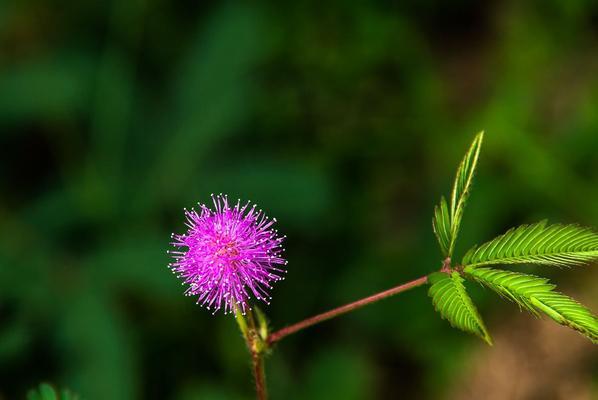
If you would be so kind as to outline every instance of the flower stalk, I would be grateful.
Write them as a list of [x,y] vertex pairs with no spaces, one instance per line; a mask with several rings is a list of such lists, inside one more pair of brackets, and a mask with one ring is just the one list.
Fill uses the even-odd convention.
[[252,361],[253,373],[255,382],[256,390],[256,396],[257,400],[267,400],[267,394],[265,380],[265,376],[263,359],[263,355],[258,354],[254,352],[252,355]]
[[[258,400],[267,400],[267,393],[265,381],[265,374],[263,358],[267,348],[266,339],[268,334],[266,321],[262,312],[256,308],[244,313],[237,307],[235,310],[235,316],[240,330],[245,340],[249,352],[251,356],[252,369],[256,390],[256,396]],[[256,315],[254,319],[254,310]],[[256,318],[258,322],[256,325]]]
[[201,203],[199,210],[185,211],[188,231],[181,235],[173,234],[171,244],[177,249],[169,251],[174,259],[169,265],[172,271],[188,286],[185,294],[199,297],[196,302],[215,312],[221,309],[226,313],[234,312],[250,353],[258,400],[267,399],[264,368],[264,357],[273,345],[291,334],[427,283],[431,285],[428,293],[437,311],[454,327],[479,336],[491,345],[491,339],[480,316],[463,283],[466,278],[477,281],[526,308],[535,315],[542,311],[559,323],[577,330],[598,344],[598,319],[586,308],[572,299],[555,291],[555,287],[544,278],[490,268],[497,264],[539,264],[559,266],[582,265],[598,259],[598,235],[591,230],[573,225],[546,225],[546,221],[512,229],[492,241],[470,249],[459,263],[453,266],[451,259],[465,206],[468,199],[483,138],[483,131],[476,136],[458,170],[449,204],[443,196],[434,211],[433,228],[444,256],[439,273],[431,274],[319,314],[270,333],[265,315],[256,307],[250,307],[253,299],[269,304],[269,293],[273,283],[284,279],[286,261],[283,257],[282,243],[284,239],[273,226],[277,220],[268,218],[248,202],[242,206],[240,200],[231,206],[226,195],[213,196],[214,210]]
[[236,306],[235,311],[236,319],[251,356],[252,368],[256,389],[256,399],[261,400],[267,400],[264,365],[264,356],[271,346],[285,337],[309,327],[379,301],[397,294],[425,284],[429,281],[427,275],[392,288],[314,316],[276,331],[270,334],[268,330],[268,324],[265,316],[261,310],[256,307],[244,313]]
[[267,338],[267,344],[272,345],[285,337],[304,329],[333,318],[373,303],[427,283],[427,275],[414,280],[356,301],[306,319],[297,323],[290,325],[272,333]]

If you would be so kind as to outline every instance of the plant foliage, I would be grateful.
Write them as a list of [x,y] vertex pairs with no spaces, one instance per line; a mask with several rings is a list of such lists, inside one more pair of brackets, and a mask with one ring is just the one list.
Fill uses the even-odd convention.
[[521,226],[510,230],[504,234],[480,246],[471,248],[463,258],[462,264],[473,267],[496,264],[518,264],[522,263],[551,265],[561,267],[584,264],[598,258],[598,234],[587,228],[583,228],[575,225],[562,225],[558,224],[546,226],[546,220],[535,224]]
[[556,291],[556,286],[550,283],[548,279],[526,274],[483,267],[478,268],[466,267],[464,270],[465,274],[504,297],[517,303],[520,307],[525,309],[537,316],[539,312],[543,312],[558,323],[571,328],[581,333],[595,343],[598,343],[598,320],[588,309],[571,298]]
[[468,151],[459,166],[455,179],[451,195],[450,211],[445,199],[441,199],[441,204],[436,207],[433,222],[433,227],[443,252],[445,256],[451,257],[459,230],[465,206],[469,196],[472,183],[483,139],[484,132],[480,132],[474,139]]
[[480,316],[475,306],[467,293],[463,284],[464,279],[456,271],[450,274],[440,272],[431,274],[428,278],[431,284],[428,294],[431,298],[435,308],[440,314],[445,319],[454,327],[473,334],[477,335],[491,345],[492,341]]
[[467,153],[458,168],[449,205],[443,196],[434,211],[433,228],[443,254],[447,257],[440,272],[429,275],[429,294],[437,311],[455,327],[476,334],[491,345],[490,337],[473,303],[465,290],[462,276],[472,279],[493,290],[503,297],[513,301],[536,316],[542,312],[560,324],[574,329],[590,339],[593,343],[598,343],[598,319],[585,307],[573,299],[558,292],[548,279],[532,275],[493,269],[486,266],[500,264],[540,264],[561,267],[580,265],[598,259],[598,234],[590,229],[572,225],[547,225],[546,221],[517,227],[480,246],[475,246],[466,253],[460,266],[453,271],[450,263],[466,202],[468,198],[483,138],[483,132],[476,136]]
[[80,397],[67,390],[59,392],[52,386],[46,383],[41,383],[38,388],[30,390],[27,395],[27,400],[80,400]]
[[450,212],[445,197],[442,195],[440,204],[434,208],[433,229],[439,243],[442,252],[445,256],[449,256],[449,249],[451,245],[451,227]]

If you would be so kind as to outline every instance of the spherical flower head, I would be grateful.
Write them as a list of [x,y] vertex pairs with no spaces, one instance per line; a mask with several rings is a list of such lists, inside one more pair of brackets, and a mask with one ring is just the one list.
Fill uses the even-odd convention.
[[177,249],[169,252],[175,260],[168,265],[176,275],[183,280],[183,285],[188,285],[185,294],[189,296],[198,296],[197,303],[216,313],[223,308],[225,314],[237,310],[243,313],[250,308],[249,301],[251,297],[269,304],[271,283],[282,279],[287,270],[280,268],[288,263],[281,256],[284,249],[280,246],[285,236],[278,236],[277,230],[273,229],[276,219],[268,219],[264,213],[248,202],[243,205],[238,201],[231,209],[226,195],[212,196],[214,211],[199,202],[199,210],[185,210],[187,230],[185,234],[173,234],[171,244]]

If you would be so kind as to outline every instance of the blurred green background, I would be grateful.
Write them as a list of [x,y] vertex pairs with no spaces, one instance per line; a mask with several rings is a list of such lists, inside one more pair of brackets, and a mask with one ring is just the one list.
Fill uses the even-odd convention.
[[[449,191],[456,166],[476,131],[487,130],[477,179],[464,219],[458,254],[474,243],[488,240],[512,225],[543,219],[598,226],[598,4],[594,1],[519,1],[320,2],[310,1],[237,3],[157,0],[66,2],[54,0],[0,1],[0,399],[22,399],[26,390],[44,380],[75,390],[88,399],[250,399],[254,396],[248,358],[232,317],[213,316],[182,295],[183,289],[167,268],[169,233],[184,231],[182,209],[219,192],[254,201],[279,220],[279,229],[287,236],[288,276],[274,289],[272,305],[265,309],[275,328],[440,268],[440,257],[431,228],[432,206]],[[272,399],[598,399],[598,353],[588,340],[551,322],[536,320],[477,287],[470,286],[497,344],[490,349],[476,338],[454,330],[436,316],[423,287],[285,339],[267,361],[267,378]],[[567,271],[541,270],[568,292],[598,312],[598,272],[595,266]]]

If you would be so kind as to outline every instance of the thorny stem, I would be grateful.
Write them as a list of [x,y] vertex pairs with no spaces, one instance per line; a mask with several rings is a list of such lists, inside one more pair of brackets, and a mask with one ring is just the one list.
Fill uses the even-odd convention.
[[257,352],[253,351],[251,353],[253,370],[254,380],[255,378],[256,394],[257,400],[267,400],[267,394],[265,380],[265,376],[263,360],[263,356]]
[[328,311],[306,319],[297,323],[285,327],[269,335],[267,341],[269,346],[279,341],[283,338],[311,326],[354,310],[402,292],[427,283],[427,275],[414,280],[387,290],[353,302]]
[[264,348],[263,342],[257,330],[252,310],[248,314],[249,327],[248,334],[248,344],[251,355],[252,363],[252,369],[254,377],[256,389],[256,396],[257,400],[267,400],[267,393],[265,381],[265,373],[262,353]]
[[257,400],[267,400],[267,393],[265,381],[265,373],[263,359],[263,352],[265,347],[263,341],[258,332],[253,315],[251,310],[245,315],[238,310],[235,310],[237,321],[245,339],[247,347],[251,356],[252,368],[256,389],[256,396]]
[[[287,336],[309,327],[381,300],[416,287],[426,284],[429,281],[427,275],[416,279],[392,288],[314,316],[283,328],[268,335],[264,343],[258,333],[252,313],[250,312],[248,316],[248,327],[246,337],[247,344],[251,354],[252,359],[253,371],[256,387],[257,400],[267,400],[265,377],[263,359],[263,351],[262,344],[266,347],[272,346],[283,338]],[[441,271],[448,272],[451,270],[451,258],[446,258],[443,262]]]

